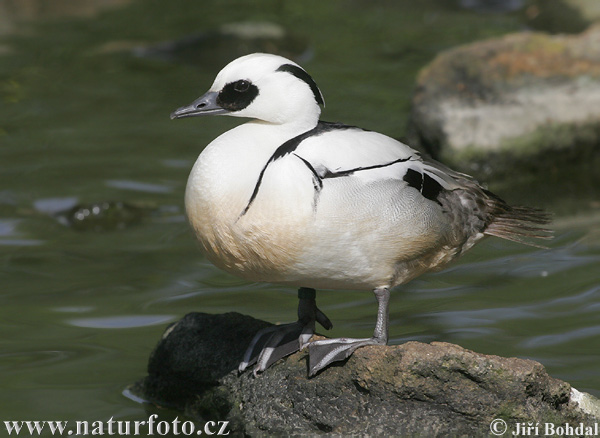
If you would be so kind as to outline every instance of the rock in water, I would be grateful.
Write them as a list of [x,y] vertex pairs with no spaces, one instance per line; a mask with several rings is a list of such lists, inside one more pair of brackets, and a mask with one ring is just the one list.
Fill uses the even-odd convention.
[[157,404],[175,407],[203,421],[210,419],[227,420],[231,432],[250,436],[265,435],[306,435],[437,436],[479,436],[489,434],[491,420],[501,419],[507,423],[509,432],[515,429],[517,423],[592,424],[600,420],[600,401],[589,395],[575,390],[569,384],[550,377],[542,365],[535,361],[478,354],[449,343],[435,342],[429,344],[410,342],[401,345],[364,347],[356,351],[344,364],[327,368],[311,379],[307,377],[307,355],[305,351],[296,353],[277,363],[255,379],[250,371],[238,376],[237,367],[247,345],[256,331],[271,324],[244,315],[233,313],[218,315],[191,313],[168,328],[150,358],[147,377],[130,389],[135,395]]
[[[524,32],[462,46],[443,52],[419,73],[416,90],[412,100],[411,119],[409,130],[409,144],[422,147],[435,156],[463,169],[474,156],[489,155],[508,154],[512,157],[551,155],[556,161],[556,153],[569,153],[585,162],[590,155],[582,152],[588,149],[598,150],[600,138],[600,27],[594,27],[580,35],[549,35],[540,33]],[[546,159],[531,160],[543,167],[547,166]]]
[[96,203],[83,205],[79,204],[70,209],[56,214],[60,222],[70,226],[76,230],[85,231],[108,231],[127,228],[132,225],[136,225],[140,223],[145,213],[144,208],[136,206],[132,204],[118,201],[104,201]]

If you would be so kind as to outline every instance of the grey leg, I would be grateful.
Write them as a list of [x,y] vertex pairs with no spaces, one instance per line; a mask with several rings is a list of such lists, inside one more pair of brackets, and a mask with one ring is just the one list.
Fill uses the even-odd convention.
[[309,376],[313,376],[320,370],[334,362],[343,360],[349,357],[357,348],[368,345],[386,345],[388,340],[388,309],[390,293],[386,287],[373,290],[378,303],[377,319],[374,332],[373,337],[369,338],[355,339],[347,338],[329,339],[311,342],[309,345]]
[[243,372],[247,367],[256,363],[254,370],[254,375],[265,370],[276,361],[305,347],[315,330],[315,321],[319,322],[326,330],[332,328],[332,322],[316,307],[316,290],[308,288],[299,288],[298,293],[299,302],[298,307],[298,319],[295,323],[285,324],[269,327],[261,330],[256,334],[246,350],[243,360],[238,367],[239,372]]

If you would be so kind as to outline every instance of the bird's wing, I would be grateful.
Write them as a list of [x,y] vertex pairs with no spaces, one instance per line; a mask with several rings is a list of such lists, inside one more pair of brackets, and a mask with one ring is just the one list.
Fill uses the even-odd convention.
[[286,152],[291,157],[296,157],[306,164],[320,183],[331,178],[353,177],[371,183],[380,180],[396,180],[401,184],[414,187],[425,197],[434,201],[441,190],[452,190],[460,187],[463,175],[446,168],[440,164],[423,160],[418,152],[406,145],[385,135],[343,125],[333,125],[337,127],[307,137],[297,144],[294,149]]

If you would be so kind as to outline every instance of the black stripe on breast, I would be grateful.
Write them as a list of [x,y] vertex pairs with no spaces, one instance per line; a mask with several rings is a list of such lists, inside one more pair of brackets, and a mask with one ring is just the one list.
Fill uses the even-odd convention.
[[278,147],[269,161],[269,163],[290,153],[296,150],[300,143],[308,138],[320,135],[324,133],[336,130],[357,129],[361,129],[356,127],[334,122],[319,121],[316,127],[287,141]]
[[314,189],[313,206],[313,210],[316,214],[319,199],[321,190],[323,187],[323,182],[321,178],[317,172],[309,161],[294,153],[294,155],[302,161],[306,165],[313,175],[313,185]]
[[312,172],[313,176],[313,182],[315,189],[315,191],[319,191],[323,188],[323,183],[321,178],[310,162],[300,156],[296,154],[293,154],[302,161],[309,169]]
[[[356,127],[342,124],[322,121],[319,121],[316,127],[285,142],[280,146],[276,150],[267,162],[261,171],[252,194],[246,206],[240,215],[240,217],[246,214],[258,194],[264,175],[269,165],[273,162],[295,151],[302,142],[308,138],[316,136],[335,130],[360,129]],[[314,168],[305,160],[303,160],[310,168],[314,175],[318,176]],[[318,180],[320,183],[321,179],[319,176]]]

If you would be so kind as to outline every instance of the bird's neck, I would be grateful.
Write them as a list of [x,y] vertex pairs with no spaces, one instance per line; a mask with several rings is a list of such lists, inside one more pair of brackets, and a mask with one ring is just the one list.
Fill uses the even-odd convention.
[[261,135],[265,135],[265,138],[271,138],[276,139],[281,142],[275,146],[275,149],[282,143],[288,140],[304,133],[316,127],[319,121],[318,116],[285,123],[273,123],[260,120],[254,120],[243,125],[240,128],[244,127]]

